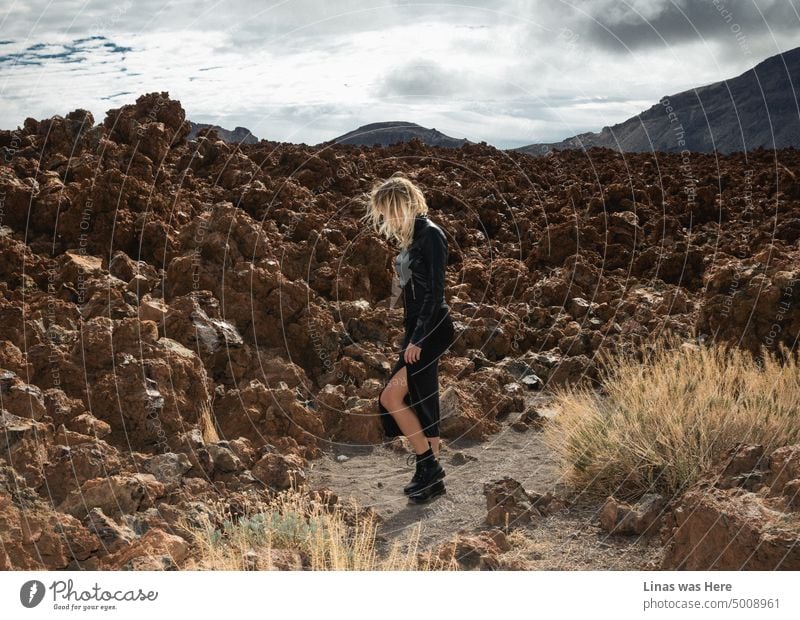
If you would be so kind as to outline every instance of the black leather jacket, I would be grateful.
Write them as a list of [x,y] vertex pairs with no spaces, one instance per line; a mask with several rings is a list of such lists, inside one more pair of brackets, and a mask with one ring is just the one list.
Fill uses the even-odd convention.
[[403,299],[406,325],[412,329],[410,343],[422,346],[426,336],[432,332],[449,307],[444,298],[445,272],[448,260],[448,245],[446,235],[440,227],[425,216],[417,215],[415,219],[413,240],[408,249],[411,278],[403,288]]

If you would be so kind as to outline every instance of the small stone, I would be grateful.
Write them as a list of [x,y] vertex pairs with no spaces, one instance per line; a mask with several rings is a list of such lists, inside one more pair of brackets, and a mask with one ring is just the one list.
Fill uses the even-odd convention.
[[510,425],[512,429],[517,432],[523,432],[527,431],[529,427],[522,420],[517,420]]
[[244,467],[240,459],[235,454],[231,448],[225,445],[210,443],[207,448],[212,457],[216,469],[221,472],[228,473],[242,471]]
[[529,373],[521,378],[520,381],[521,383],[531,390],[539,390],[543,388],[544,383],[540,377],[533,373]]
[[529,407],[510,425],[512,429],[518,432],[524,432],[530,429],[540,431],[548,419],[533,407]]
[[348,461],[349,459],[349,457],[345,455],[341,454],[336,457],[336,459],[337,461],[342,463]]
[[644,495],[637,504],[632,505],[616,500],[613,496],[609,496],[601,509],[599,517],[600,528],[610,533],[621,534],[634,534],[638,535],[653,534],[661,526],[664,499],[661,495],[654,493],[649,493]]
[[487,503],[487,510],[486,523],[491,526],[504,527],[530,523],[531,517],[541,515],[532,505],[534,498],[526,492],[520,483],[507,476],[502,479],[484,483],[484,493]]
[[254,571],[259,569],[259,561],[258,554],[253,550],[251,549],[243,554],[243,562],[244,570]]
[[477,461],[477,458],[474,456],[466,454],[462,452],[456,452],[452,454],[450,459],[450,463],[455,466],[459,466],[467,463],[471,461]]
[[393,438],[387,443],[387,447],[396,452],[400,452],[402,453],[410,451],[410,445],[404,437],[399,436]]

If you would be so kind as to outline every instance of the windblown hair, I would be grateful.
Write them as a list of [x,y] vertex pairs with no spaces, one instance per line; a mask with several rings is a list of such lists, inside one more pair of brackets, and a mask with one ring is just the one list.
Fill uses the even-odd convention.
[[376,232],[395,242],[400,249],[408,247],[413,240],[415,215],[427,215],[428,207],[422,191],[409,179],[401,172],[397,172],[384,181],[376,183],[369,192],[365,215],[360,219],[369,225]]

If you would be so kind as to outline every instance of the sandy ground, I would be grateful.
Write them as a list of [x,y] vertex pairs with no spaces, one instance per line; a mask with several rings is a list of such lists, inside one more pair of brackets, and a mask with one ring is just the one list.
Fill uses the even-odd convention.
[[[406,464],[407,453],[383,446],[328,450],[323,457],[313,462],[308,481],[314,487],[327,486],[342,498],[353,497],[360,505],[372,507],[382,518],[379,535],[383,545],[410,537],[420,522],[420,547],[424,549],[449,540],[459,531],[476,532],[489,527],[483,522],[487,512],[483,484],[507,475],[520,482],[526,490],[541,493],[552,491],[555,495],[570,498],[573,503],[567,509],[516,528],[512,540],[515,548],[507,552],[529,569],[572,570],[644,570],[656,568],[662,551],[657,541],[617,535],[610,536],[598,527],[597,514],[601,505],[569,493],[560,480],[557,463],[536,430],[520,432],[510,427],[519,414],[513,414],[504,421],[502,430],[484,442],[465,441],[445,441],[439,457],[446,471],[446,494],[425,505],[416,505],[408,501],[401,489],[413,475],[413,467]],[[532,393],[529,401],[543,414],[549,417],[556,415],[546,396]]]

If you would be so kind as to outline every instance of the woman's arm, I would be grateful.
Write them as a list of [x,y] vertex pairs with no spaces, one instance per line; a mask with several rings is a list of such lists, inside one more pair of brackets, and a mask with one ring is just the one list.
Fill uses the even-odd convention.
[[428,227],[421,245],[421,254],[427,270],[428,285],[416,324],[409,342],[420,347],[423,340],[434,328],[434,320],[444,298],[445,272],[448,259],[448,246],[446,238],[440,230],[434,227]]

